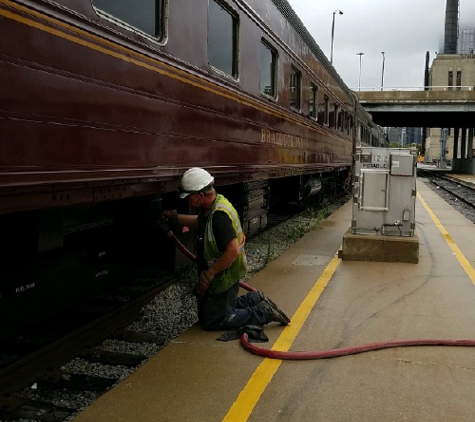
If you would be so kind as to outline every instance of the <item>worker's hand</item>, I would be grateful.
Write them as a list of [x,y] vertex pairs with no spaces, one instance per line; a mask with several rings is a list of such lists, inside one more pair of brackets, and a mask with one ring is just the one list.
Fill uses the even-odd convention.
[[178,217],[178,215],[177,210],[167,210],[163,212],[163,216],[167,219],[168,219],[174,222],[175,223],[177,223]]
[[205,271],[202,272],[202,275],[210,282],[212,281],[215,275],[215,274],[212,270],[212,268],[210,268]]
[[209,286],[210,282],[206,276],[204,272],[201,272],[200,277],[194,288],[193,292],[194,294],[198,299],[199,300],[203,299],[204,296]]

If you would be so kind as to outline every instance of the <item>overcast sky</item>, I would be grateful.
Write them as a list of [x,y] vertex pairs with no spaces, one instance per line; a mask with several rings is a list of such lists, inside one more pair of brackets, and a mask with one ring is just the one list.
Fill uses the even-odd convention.
[[[383,56],[380,52],[385,51],[384,87],[423,87],[426,51],[430,51],[430,64],[435,56],[435,52],[443,51],[446,0],[288,0],[292,7],[325,54],[330,60],[332,16],[335,10],[341,10],[344,15],[335,14],[335,22],[333,63],[338,73],[350,88],[357,89],[359,84],[360,68],[360,57],[356,54],[360,52],[366,53],[361,58],[361,88],[381,88]],[[460,0],[460,27],[475,27],[475,0]]]

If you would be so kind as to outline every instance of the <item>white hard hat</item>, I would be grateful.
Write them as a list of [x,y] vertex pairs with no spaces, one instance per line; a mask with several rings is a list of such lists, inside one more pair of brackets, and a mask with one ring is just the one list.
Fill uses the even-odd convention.
[[195,167],[187,170],[183,175],[181,181],[180,198],[185,198],[189,195],[193,193],[198,192],[210,185],[214,182],[214,178],[204,169]]

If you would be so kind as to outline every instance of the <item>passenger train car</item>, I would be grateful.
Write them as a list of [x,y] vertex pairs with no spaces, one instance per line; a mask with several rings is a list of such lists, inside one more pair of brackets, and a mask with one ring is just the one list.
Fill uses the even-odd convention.
[[68,294],[72,302],[101,286],[105,288],[123,273],[124,262],[152,261],[166,266],[175,261],[173,248],[157,233],[156,222],[163,209],[178,208],[187,211],[187,204],[178,201],[177,190],[181,174],[189,167],[203,167],[215,176],[217,188],[228,196],[238,209],[248,235],[265,228],[268,209],[276,201],[303,201],[328,185],[343,184],[350,171],[355,142],[378,145],[386,141],[319,48],[286,0],[192,0],[154,0],[0,0],[0,78],[0,226],[2,249],[7,251],[0,259],[0,308],[11,312],[19,302],[32,308],[61,307],[58,300]]

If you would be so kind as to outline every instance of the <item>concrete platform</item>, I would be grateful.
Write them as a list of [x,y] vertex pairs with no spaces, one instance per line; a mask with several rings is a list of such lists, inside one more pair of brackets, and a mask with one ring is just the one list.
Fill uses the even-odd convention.
[[474,185],[475,183],[475,174],[470,174],[454,173],[445,174],[452,178],[466,183],[470,185]]
[[[265,422],[273,421],[350,422],[474,422],[475,416],[474,347],[417,347],[395,348],[332,359],[301,361],[282,361],[262,358],[244,351],[237,340],[226,344],[215,340],[222,332],[205,332],[198,326],[194,326],[181,335],[131,375],[74,418],[74,422]],[[249,280],[249,284],[265,291],[293,320],[287,328],[273,323],[264,328],[270,342],[260,346],[277,350],[318,351],[397,339],[475,339],[475,247],[475,226],[419,179],[415,218],[419,239],[419,263],[365,262],[341,260],[336,257],[341,241],[351,222],[352,203],[346,204]]]
[[396,262],[417,264],[419,261],[419,238],[415,229],[414,236],[410,237],[392,236],[377,234],[372,235],[356,234],[352,234],[351,226],[343,237],[342,249],[340,257],[346,261],[361,261],[384,262]]

